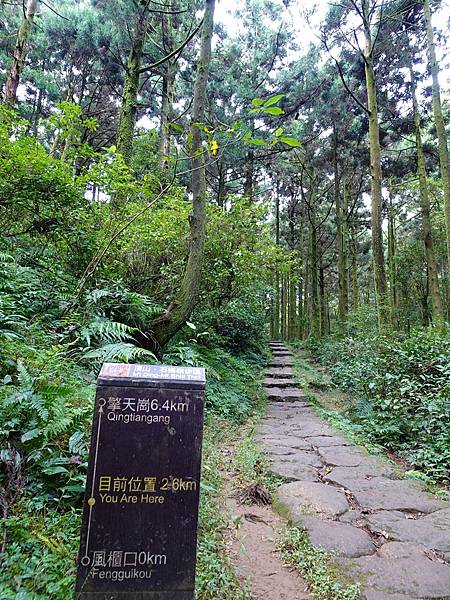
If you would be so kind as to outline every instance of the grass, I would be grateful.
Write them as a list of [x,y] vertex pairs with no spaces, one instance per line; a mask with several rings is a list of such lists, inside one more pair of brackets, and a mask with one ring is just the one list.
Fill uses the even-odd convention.
[[222,483],[220,473],[224,466],[222,449],[234,439],[236,434],[236,428],[229,423],[212,417],[206,424],[203,451],[203,471],[201,487],[200,517],[198,535],[198,555],[196,589],[196,600],[251,600],[252,596],[247,589],[243,589],[235,573],[227,552],[225,536],[229,523],[227,519],[222,512]]
[[[306,398],[318,415],[344,433],[346,437],[357,445],[365,447],[369,453],[387,460],[382,446],[372,443],[365,437],[363,427],[348,419],[344,414],[352,405],[351,399],[334,385],[325,372],[317,370],[314,366],[310,364],[294,350],[294,372],[296,379],[305,391]],[[395,468],[395,463],[388,462]]]
[[292,527],[286,529],[279,543],[278,550],[283,559],[290,565],[299,571],[307,583],[314,599],[321,600],[357,600],[359,596],[359,587],[355,585],[348,585],[339,581],[336,573],[330,565],[332,555],[312,546],[306,533],[300,529]]

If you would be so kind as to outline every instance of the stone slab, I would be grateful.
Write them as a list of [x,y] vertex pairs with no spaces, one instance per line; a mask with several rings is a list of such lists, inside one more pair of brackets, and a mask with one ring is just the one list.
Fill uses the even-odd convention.
[[333,446],[329,447],[321,447],[318,451],[326,464],[334,466],[353,467],[360,465],[366,453],[362,450],[353,446]]
[[265,452],[269,459],[280,456],[291,456],[296,454],[297,449],[287,446],[277,446],[265,445],[264,448]]
[[367,482],[379,477],[387,477],[392,474],[392,471],[386,467],[374,465],[363,464],[356,467],[336,467],[332,469],[332,471],[324,474],[324,479],[330,482],[348,489],[352,490],[365,485]]
[[270,468],[273,473],[289,482],[318,482],[319,478],[317,469],[311,466],[297,463],[290,463],[281,461],[277,461],[272,464]]
[[296,399],[294,398],[302,399],[306,398],[304,392],[300,389],[295,387],[289,388],[284,388],[274,387],[272,388],[265,388],[265,392],[269,400],[274,401],[278,400],[283,401],[286,399]]
[[428,548],[444,552],[450,552],[450,509],[444,509],[432,513],[422,518],[414,519],[408,518],[407,514],[397,511],[381,511],[367,517],[367,522],[370,529],[376,533],[380,533],[389,539],[407,542],[413,542],[424,545]]
[[[380,551],[376,554],[353,559],[339,559],[336,564],[344,571],[346,577],[354,578],[361,581],[363,594],[368,598],[377,598],[374,593],[383,593],[388,596],[403,595],[410,599],[419,599],[444,598],[450,595],[450,566],[430,559],[425,553],[417,552],[406,557],[393,558],[388,553],[388,557]],[[389,552],[387,543],[382,549],[384,553]],[[384,597],[379,595],[378,599]],[[412,548],[408,548],[409,553]]]
[[329,426],[318,419],[313,420],[306,420],[297,427],[293,427],[293,432],[301,437],[307,438],[321,436],[333,436],[334,430]]
[[410,481],[404,480],[394,480],[378,477],[370,481],[357,481],[355,485],[350,488],[357,501],[362,507],[374,510],[391,510],[414,511],[425,513],[429,513],[442,508],[446,508],[446,505],[421,489],[418,485]]
[[271,403],[268,407],[266,415],[266,418],[271,419],[278,419],[293,418],[297,419],[296,426],[304,420],[306,415],[313,417],[315,416],[311,408],[305,403],[301,403],[297,401],[291,406],[289,400],[282,403]]
[[301,439],[290,438],[284,439],[280,442],[277,438],[266,438],[261,442],[262,447],[270,453],[270,452],[274,453],[275,450],[279,450],[281,454],[281,450],[290,450],[294,452],[294,453],[298,450],[305,450],[312,451],[312,447],[308,443]]
[[[300,406],[298,402],[293,402],[287,401],[283,403],[283,409],[286,408],[291,408],[295,410],[300,410]],[[279,408],[280,408],[280,406],[275,404],[272,406]],[[305,403],[305,406],[310,406]],[[269,409],[271,405],[269,403]]]
[[309,440],[312,444],[314,446],[321,448],[336,446],[353,446],[352,442],[342,437],[336,436],[318,436],[316,437],[310,437]]
[[289,378],[294,376],[294,373],[292,368],[288,367],[284,367],[280,366],[282,367],[274,367],[267,369],[265,373],[267,377]]
[[294,458],[292,457],[281,458],[277,461],[292,464],[305,465],[312,466],[318,468],[322,467],[322,462],[315,452],[301,450],[297,450]]
[[324,520],[316,517],[306,516],[300,520],[303,529],[307,531],[310,542],[315,546],[334,553],[339,556],[349,558],[354,558],[376,553],[376,548],[368,534],[363,530],[348,524],[335,521]]
[[368,591],[360,596],[360,600],[411,600],[411,597],[409,595],[399,594],[388,594],[383,592],[375,591]]
[[298,481],[280,486],[277,493],[280,506],[287,512],[291,520],[295,523],[307,514],[314,515],[325,515],[329,517],[336,517],[344,513],[348,510],[348,503],[344,494],[340,491],[330,486],[320,483]]
[[272,357],[270,364],[270,367],[280,367],[291,366],[294,364],[294,360],[292,356],[287,356],[285,357]]

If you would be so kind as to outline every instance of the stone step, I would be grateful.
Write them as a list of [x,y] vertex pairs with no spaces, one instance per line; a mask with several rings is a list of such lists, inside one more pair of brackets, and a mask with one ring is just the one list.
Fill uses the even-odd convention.
[[294,376],[294,372],[293,372],[292,368],[279,366],[280,367],[274,367],[267,369],[266,373],[266,377],[283,378],[289,378]]
[[298,388],[285,388],[275,387],[271,388],[265,388],[265,392],[269,400],[273,401],[296,400],[304,400],[305,396],[304,392]]
[[273,350],[272,355],[275,356],[292,356],[292,354],[290,351],[286,350]]
[[292,356],[286,356],[278,357],[276,356],[271,359],[270,367],[277,366],[291,366],[295,363]]
[[298,384],[294,379],[290,378],[283,378],[267,377],[263,380],[263,384],[267,387],[276,387],[283,388],[294,387]]

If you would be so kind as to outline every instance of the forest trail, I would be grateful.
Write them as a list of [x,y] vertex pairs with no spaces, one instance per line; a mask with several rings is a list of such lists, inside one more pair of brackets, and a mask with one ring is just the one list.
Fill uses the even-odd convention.
[[278,506],[292,524],[307,531],[312,544],[334,553],[333,563],[347,581],[360,583],[361,600],[450,599],[450,505],[426,492],[420,483],[399,479],[389,464],[371,455],[345,438],[343,434],[320,418],[308,404],[304,392],[296,387],[293,371],[293,357],[282,343],[272,342],[273,357],[264,382],[269,401],[266,417],[262,420],[257,439],[270,459],[272,471],[288,481],[278,488]]
[[230,554],[236,573],[243,583],[246,582],[252,594],[253,600],[269,600],[276,597],[277,600],[311,600],[312,597],[307,590],[307,585],[298,573],[285,565],[282,559],[275,551],[276,542],[280,531],[284,526],[284,521],[274,510],[271,506],[262,506],[254,504],[250,507],[237,501],[236,494],[229,493],[226,500],[226,507],[228,512],[238,524],[231,537],[230,544]]

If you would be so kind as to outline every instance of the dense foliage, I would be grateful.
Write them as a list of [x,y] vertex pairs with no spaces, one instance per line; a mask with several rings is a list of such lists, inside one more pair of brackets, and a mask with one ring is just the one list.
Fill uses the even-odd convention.
[[[2,291],[3,309],[0,335],[2,339],[0,409],[0,456],[2,467],[2,488],[0,499],[3,512],[2,525],[7,541],[0,579],[1,598],[22,599],[67,598],[73,588],[78,540],[94,394],[94,376],[101,363],[115,348],[113,358],[154,360],[130,342],[135,326],[150,308],[145,298],[117,286],[113,289],[91,291],[85,311],[71,315],[69,326],[64,328],[51,312],[37,311],[38,316],[33,323],[28,311],[37,309],[33,302],[47,302],[36,289],[36,272],[18,266],[16,262],[5,256],[4,269],[7,273]],[[229,339],[213,327],[196,330],[191,322],[167,350],[162,359],[165,363],[206,367],[208,373],[207,408],[208,422],[206,432],[204,477],[200,529],[198,597],[203,599],[238,597],[238,585],[225,558],[220,556],[223,548],[222,531],[226,526],[215,505],[220,494],[220,481],[216,466],[218,448],[216,439],[224,428],[217,421],[231,428],[252,412],[258,379],[258,369],[263,363],[264,328],[252,329],[247,342],[259,347],[245,353],[229,353]],[[230,307],[227,319],[234,318]],[[242,308],[235,318],[242,319]]]
[[448,442],[450,435],[449,402],[450,394],[450,336],[444,336],[431,329],[414,331],[410,337],[403,340],[383,338],[373,338],[370,342],[363,336],[328,340],[313,349],[318,360],[328,366],[335,384],[350,392],[356,401],[348,416],[359,425],[363,435],[404,457],[413,467],[424,472],[436,481],[450,482],[450,450]]

